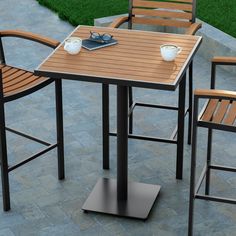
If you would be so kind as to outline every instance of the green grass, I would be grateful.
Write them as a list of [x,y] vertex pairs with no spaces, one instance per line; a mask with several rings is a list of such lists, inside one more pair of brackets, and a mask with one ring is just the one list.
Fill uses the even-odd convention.
[[[87,25],[93,25],[94,18],[97,18],[114,15],[125,13],[127,13],[128,9],[128,0],[36,0],[41,4],[49,8],[58,13],[60,18],[64,20],[68,21],[75,26],[80,24]],[[231,35],[236,38],[236,0],[197,0],[197,17],[202,20]]]

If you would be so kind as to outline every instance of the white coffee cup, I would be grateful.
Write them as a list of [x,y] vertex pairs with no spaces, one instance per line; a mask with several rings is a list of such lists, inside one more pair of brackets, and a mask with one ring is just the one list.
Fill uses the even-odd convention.
[[82,39],[81,39],[77,37],[71,37],[65,40],[64,50],[65,50],[70,54],[74,55],[79,53],[81,49],[82,45]]
[[177,46],[173,44],[163,44],[165,45],[161,45],[160,48],[161,54],[162,56],[165,61],[173,61],[176,57],[182,50],[182,48]]

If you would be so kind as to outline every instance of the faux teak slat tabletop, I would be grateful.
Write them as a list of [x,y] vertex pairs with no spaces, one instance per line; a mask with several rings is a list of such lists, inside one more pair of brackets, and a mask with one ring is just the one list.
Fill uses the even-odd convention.
[[[153,88],[174,90],[177,86],[183,74],[198,48],[201,42],[201,37],[188,35],[167,34],[163,33],[142,31],[99,27],[79,26],[74,30],[70,36],[75,36],[86,40],[90,35],[90,31],[94,31],[101,34],[106,33],[110,33],[118,42],[118,44],[92,51],[82,49],[78,55],[70,55],[63,49],[64,42],[43,62],[35,72],[37,75],[46,76],[50,76],[55,78],[74,79],[95,82]],[[182,51],[173,62],[169,62],[163,61],[160,52],[160,45],[171,43],[182,47]]]

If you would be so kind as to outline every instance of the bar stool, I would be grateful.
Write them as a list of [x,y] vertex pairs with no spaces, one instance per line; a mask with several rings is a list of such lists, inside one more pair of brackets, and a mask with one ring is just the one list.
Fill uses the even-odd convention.
[[[196,22],[196,8],[197,0],[185,0],[181,1],[174,0],[173,2],[168,0],[158,0],[154,1],[146,0],[141,1],[137,0],[129,0],[129,12],[127,16],[116,18],[108,27],[119,28],[123,24],[127,22],[128,24],[128,29],[132,29],[135,24],[157,26],[165,27],[164,31],[169,28],[174,29],[182,29],[184,34],[193,35],[201,28],[201,24]],[[129,87],[129,134],[129,138],[143,140],[158,142],[172,143],[178,134],[177,135],[178,127],[178,123],[170,138],[153,137],[134,134],[133,129],[134,111],[136,107],[145,107],[162,109],[166,109],[174,111],[178,111],[178,107],[174,106],[169,106],[165,104],[158,104],[138,102],[134,101],[133,91],[132,87]],[[188,108],[184,114],[189,116],[188,123],[188,144],[191,144],[192,116],[192,103],[193,81],[193,61],[190,62],[188,73],[189,84],[188,103]],[[176,167],[176,179],[182,179],[183,160],[177,156]],[[103,159],[104,169],[109,169],[109,158],[106,150],[105,149]],[[110,133],[111,136],[116,136],[116,133]]]
[[[236,168],[225,166],[212,164],[211,151],[212,153],[212,133],[214,129],[219,130],[231,132],[236,132],[236,91],[219,90],[215,90],[215,77],[216,65],[236,65],[236,57],[215,57],[212,61],[211,88],[211,90],[195,90],[194,95],[193,129],[192,144],[191,169],[190,188],[189,214],[188,233],[189,236],[193,235],[193,225],[194,207],[194,203],[195,199],[199,199],[218,202],[222,202],[227,203],[236,204],[236,199],[221,197],[210,195],[210,173],[211,169],[217,170],[226,171],[236,172]],[[203,127],[208,129],[207,156],[207,160],[202,172],[196,185],[195,184],[196,151],[197,143],[197,127]],[[198,107],[200,99],[208,100],[198,116]],[[198,194],[199,190],[204,179],[205,179],[205,194]]]
[[[9,37],[14,37],[21,38],[37,42],[52,48],[56,48],[60,43],[57,41],[28,32],[16,30],[5,30],[0,32],[0,161],[1,169],[2,189],[3,207],[4,211],[10,210],[10,196],[9,173],[19,167],[31,161],[57,147],[58,157],[58,179],[64,179],[64,154],[63,131],[62,97],[62,87],[61,80],[57,79],[49,78],[34,75],[33,72],[29,71],[6,64],[2,42],[2,38]],[[57,142],[53,144],[33,136],[11,128],[6,127],[5,116],[5,104],[35,92],[55,81],[56,114],[57,136]],[[45,146],[42,150],[11,166],[8,165],[7,144],[6,131],[16,134],[28,139],[39,143]]]

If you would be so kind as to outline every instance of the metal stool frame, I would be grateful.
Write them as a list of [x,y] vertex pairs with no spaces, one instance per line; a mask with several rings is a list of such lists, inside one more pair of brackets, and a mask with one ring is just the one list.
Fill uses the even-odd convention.
[[[36,86],[12,95],[8,96],[4,96],[3,89],[3,85],[2,70],[0,70],[0,159],[1,171],[2,187],[3,209],[5,211],[9,211],[11,207],[10,204],[10,194],[9,177],[9,173],[19,167],[31,161],[53,149],[57,147],[58,159],[58,178],[61,180],[65,178],[64,161],[64,149],[63,126],[63,117],[62,94],[62,82],[59,78],[55,80],[51,78],[39,84],[36,84]],[[5,103],[12,101],[32,93],[46,86],[54,81],[55,83],[56,114],[57,143],[51,144],[48,142],[35,137],[13,129],[6,126],[5,121],[5,108],[4,110]],[[39,143],[47,147],[18,163],[11,166],[8,165],[7,148],[6,131],[8,131],[26,138]],[[1,37],[15,37],[22,38],[33,41],[43,44],[52,48],[56,48],[60,43],[56,41],[34,34],[22,31],[0,31],[0,60],[1,64],[6,65],[3,47]]]
[[[190,187],[189,213],[188,230],[188,236],[193,236],[194,210],[194,203],[195,199],[199,199],[211,201],[228,203],[232,204],[236,204],[236,199],[221,197],[210,195],[210,173],[211,169],[219,170],[224,171],[236,172],[236,168],[231,167],[227,166],[217,165],[213,165],[211,161],[212,159],[211,155],[212,153],[212,135],[213,129],[231,132],[236,132],[236,126],[232,125],[227,125],[210,122],[202,121],[201,118],[207,106],[207,102],[205,105],[199,115],[198,114],[199,99],[221,99],[225,100],[236,101],[236,93],[233,92],[235,96],[230,96],[230,94],[227,96],[216,92],[216,93],[207,94],[209,91],[212,92],[212,90],[202,90],[201,89],[202,93],[196,90],[194,94],[194,100],[193,123],[191,164]],[[203,127],[208,129],[207,154],[206,163],[201,173],[196,185],[195,184],[196,155],[197,139],[197,127]],[[215,89],[216,65],[236,65],[236,59],[227,61],[227,58],[213,58],[212,62],[211,77],[211,89]],[[205,178],[205,194],[199,194],[199,191],[204,180]],[[216,91],[221,91],[220,89]]]

